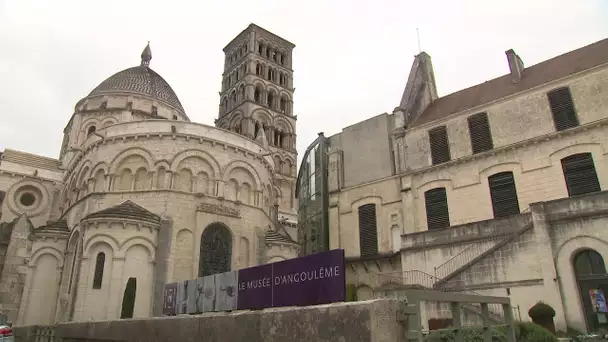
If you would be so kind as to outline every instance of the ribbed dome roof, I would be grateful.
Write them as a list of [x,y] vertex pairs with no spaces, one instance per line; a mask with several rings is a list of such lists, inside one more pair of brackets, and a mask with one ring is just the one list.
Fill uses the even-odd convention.
[[119,92],[132,93],[147,96],[157,100],[162,101],[184,112],[184,110],[177,96],[169,84],[156,72],[147,66],[135,66],[121,71],[109,77],[93,90],[88,96],[92,96]]
[[130,93],[147,96],[154,99],[164,102],[184,112],[184,110],[177,96],[169,84],[157,73],[148,66],[152,57],[150,48],[148,44],[142,53],[142,62],[140,66],[132,67],[121,71],[109,77],[95,88],[88,96],[100,95],[112,93]]

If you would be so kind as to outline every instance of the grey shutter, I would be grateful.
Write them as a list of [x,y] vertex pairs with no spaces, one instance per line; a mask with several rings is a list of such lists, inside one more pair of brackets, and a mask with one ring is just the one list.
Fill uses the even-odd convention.
[[360,248],[361,256],[372,256],[378,254],[378,246],[376,216],[376,204],[367,204],[361,206],[358,208],[359,220]]
[[436,229],[445,228],[450,226],[449,213],[446,191],[446,188],[435,188],[437,189],[432,189],[425,192],[425,203],[427,219],[427,225],[429,230]]
[[569,87],[564,87],[562,88],[554,89],[547,94],[556,130],[559,131],[578,126],[578,119],[575,110]]
[[471,141],[472,149],[472,153],[475,154],[493,149],[493,142],[490,129],[489,124],[487,113],[484,112],[473,115],[468,118],[468,124]]
[[445,126],[440,126],[429,131],[429,138],[431,151],[432,163],[434,165],[444,163],[450,160],[450,154],[449,145],[446,128]]
[[573,196],[601,191],[599,181],[596,172],[593,159],[591,153],[582,153],[569,156],[561,160],[565,180],[569,196]]
[[520,212],[516,189],[514,179],[512,172],[503,172],[491,176],[488,178],[493,209],[495,219],[496,218],[519,214]]

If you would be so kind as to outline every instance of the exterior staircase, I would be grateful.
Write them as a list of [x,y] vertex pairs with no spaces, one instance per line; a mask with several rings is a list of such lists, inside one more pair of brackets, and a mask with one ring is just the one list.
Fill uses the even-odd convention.
[[[392,276],[384,274],[383,276],[393,277],[392,283],[399,283],[399,286],[409,288],[425,288],[431,290],[446,292],[458,292],[476,295],[482,295],[473,291],[467,290],[463,281],[455,280],[461,274],[482,260],[506,245],[518,238],[533,227],[532,220],[522,226],[518,229],[507,234],[494,244],[490,243],[474,243],[444,263],[434,269],[434,275],[432,275],[420,270],[412,270],[400,272]],[[489,308],[490,314],[490,319],[496,323],[504,322],[504,314],[500,305],[493,307],[491,304]],[[461,309],[479,316],[481,315],[481,307],[477,304],[464,304]]]
[[449,287],[455,285],[452,281],[453,279],[476,264],[480,261],[516,239],[533,227],[533,223],[530,221],[515,231],[508,235],[492,246],[483,250],[475,244],[455,256],[443,264],[435,268],[436,275],[441,275],[436,277],[437,280],[434,285],[435,289]]

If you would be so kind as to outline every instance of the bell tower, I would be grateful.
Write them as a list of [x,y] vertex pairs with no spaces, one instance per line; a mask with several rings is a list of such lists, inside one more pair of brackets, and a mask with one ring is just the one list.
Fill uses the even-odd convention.
[[292,52],[296,45],[254,24],[251,24],[224,48],[225,59],[220,96],[219,115],[215,123],[217,127],[233,131],[256,141],[271,150],[275,166],[274,185],[272,197],[279,206],[279,218],[283,217],[296,220],[297,207],[295,197],[296,168],[297,162],[296,139],[296,117],[293,113],[293,96],[295,88],[293,86]]

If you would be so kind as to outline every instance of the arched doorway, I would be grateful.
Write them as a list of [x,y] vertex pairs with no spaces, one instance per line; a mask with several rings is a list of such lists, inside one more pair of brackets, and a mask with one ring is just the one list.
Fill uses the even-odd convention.
[[573,260],[573,266],[579,289],[587,327],[590,332],[595,332],[599,330],[608,328],[608,306],[606,302],[606,294],[608,294],[608,277],[604,260],[600,254],[594,250],[587,249],[577,253]]
[[220,223],[214,223],[205,228],[201,237],[199,264],[199,277],[211,275],[219,273],[227,272],[231,270],[232,245],[232,235],[227,227]]

